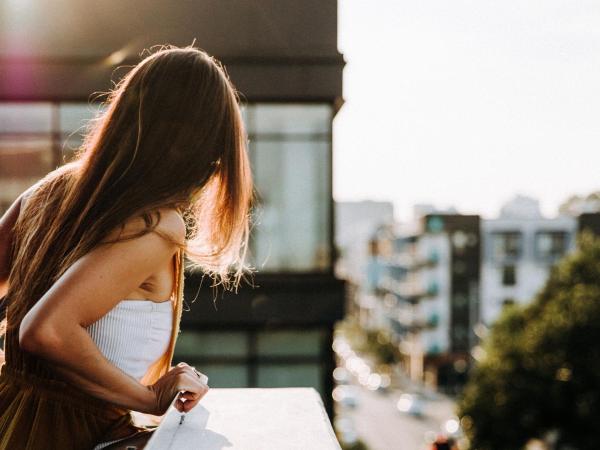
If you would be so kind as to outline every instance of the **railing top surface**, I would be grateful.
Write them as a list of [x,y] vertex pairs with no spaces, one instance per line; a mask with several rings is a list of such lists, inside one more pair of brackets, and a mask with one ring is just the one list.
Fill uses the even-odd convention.
[[167,413],[145,449],[150,450],[190,449],[199,450],[263,450],[268,449],[289,450],[293,449],[332,450],[340,450],[339,446],[319,395],[314,388],[211,388],[205,396],[193,410],[186,414],[185,420],[180,424],[181,414],[172,407]]

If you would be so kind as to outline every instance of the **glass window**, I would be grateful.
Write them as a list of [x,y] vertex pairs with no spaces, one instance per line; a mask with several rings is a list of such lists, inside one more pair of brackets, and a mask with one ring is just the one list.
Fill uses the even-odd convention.
[[[265,271],[304,271],[327,270],[331,267],[330,245],[331,169],[331,106],[327,104],[261,104],[243,105],[243,115],[250,136],[250,149],[256,185],[260,200],[252,235],[252,253],[256,267]],[[52,103],[48,102],[0,103],[0,207],[5,208],[22,192],[70,156],[82,143],[88,121],[101,111],[101,106],[87,102]],[[323,346],[323,333],[318,330],[306,331],[274,331],[257,333],[256,356],[277,357],[278,363],[260,364],[256,367],[258,386],[312,386],[322,391],[323,372],[318,362],[310,363],[318,358]],[[247,364],[249,347],[248,333],[241,331],[183,331],[177,339],[176,357],[196,366],[209,376],[211,387],[241,387],[249,385]],[[302,364],[283,362],[288,355],[300,357]]]
[[553,260],[561,258],[566,253],[568,244],[568,234],[563,231],[544,231],[536,234],[536,239],[535,243],[536,249],[536,254],[539,259],[546,260]]
[[516,302],[515,301],[513,298],[507,298],[502,301],[502,308],[510,306],[515,305]]
[[222,388],[229,388],[248,387],[248,369],[246,365],[238,364],[220,364],[204,363],[200,361],[194,361],[193,358],[185,361],[209,377],[209,387]]
[[468,338],[468,330],[466,326],[462,325],[458,325],[454,326],[452,331],[454,339],[457,343],[465,343]]
[[100,112],[104,109],[100,104],[88,103],[61,103],[59,109],[59,115],[60,131],[63,133],[70,133],[76,131],[83,133],[90,119],[93,119]]
[[439,343],[431,343],[427,348],[427,349],[426,353],[429,355],[436,355],[440,353],[441,353],[441,347]]
[[452,306],[458,309],[463,308],[468,305],[469,301],[468,297],[460,293],[456,293],[452,298]]
[[5,135],[0,133],[0,176],[4,182],[6,178],[24,182],[23,190],[47,173],[52,169],[53,162],[52,141],[50,134],[46,136],[24,135],[20,136],[16,135]]
[[252,109],[253,108],[246,103],[241,103],[240,106],[241,113],[243,122],[244,122],[246,127],[246,131],[249,132],[248,128],[250,124],[249,117],[248,118],[249,113]]
[[330,107],[325,104],[276,104],[260,103],[255,106],[249,128],[249,133],[254,134],[330,134],[331,112]]
[[427,283],[426,294],[429,296],[435,296],[438,294],[439,290],[439,285],[437,281],[436,280],[432,280]]
[[106,108],[98,103],[61,103],[59,107],[59,120],[62,143],[61,148],[63,160],[67,161],[72,157],[74,153],[83,143],[84,136],[87,132],[87,126],[90,121]]
[[320,330],[315,330],[311,331],[284,331],[262,332],[257,335],[257,351],[258,355],[271,356],[313,356],[318,357],[320,353],[323,334]]
[[56,160],[55,147],[52,132],[53,105],[51,103],[39,102],[18,103],[14,102],[0,102],[0,214],[2,214],[23,191],[32,185],[52,169]]
[[257,375],[257,387],[313,387],[323,394],[321,369],[317,362],[314,364],[280,364],[259,365]]
[[253,212],[254,223],[251,239],[251,256],[253,265],[260,271],[269,272],[306,271],[325,271],[331,267],[330,243],[331,171],[330,163],[331,153],[331,127],[332,113],[330,104],[292,103],[255,103],[244,105],[243,114],[249,136],[251,157],[258,202]]
[[53,105],[50,103],[33,102],[21,103],[6,102],[8,103],[0,103],[0,133],[50,133],[52,130],[52,112]]
[[176,354],[187,357],[207,357],[218,356],[245,357],[248,352],[247,337],[245,333],[241,332],[205,332],[183,331],[177,339]]
[[329,221],[330,195],[328,183],[329,177],[329,143],[316,141],[260,141],[252,143],[255,182],[259,202],[254,212],[255,225],[253,239],[253,249],[254,263],[258,270],[273,271],[303,271],[326,270],[330,263]]
[[498,260],[511,259],[516,259],[520,257],[521,253],[521,242],[522,236],[520,232],[505,232],[501,233],[493,233],[493,251],[494,259]]
[[[304,271],[328,271],[332,265],[330,223],[331,193],[331,104],[277,103],[251,103],[242,105],[242,113],[249,133],[251,157],[259,201],[253,212],[254,224],[252,231],[250,255],[252,264],[258,269],[267,272]],[[30,102],[26,103],[0,102],[0,206],[10,205],[19,194],[59,164],[68,161],[82,144],[88,121],[102,111],[103,105],[86,102]]]
[[4,212],[9,205],[25,190],[61,163],[68,160],[75,150],[81,146],[87,121],[96,115],[100,109],[99,104],[87,103],[11,102],[0,103],[0,213]]
[[18,180],[24,180],[23,188],[27,188],[31,182],[44,175],[52,168],[53,159],[51,127],[52,121],[52,103],[0,103],[0,176],[3,180],[7,178],[12,179],[13,183]]
[[516,280],[516,269],[514,265],[507,265],[503,267],[502,272],[502,284],[505,286],[512,286],[516,285],[517,281]]

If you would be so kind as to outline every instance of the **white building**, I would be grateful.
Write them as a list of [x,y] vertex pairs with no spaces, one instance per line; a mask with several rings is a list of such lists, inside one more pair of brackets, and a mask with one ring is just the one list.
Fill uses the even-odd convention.
[[394,210],[392,202],[376,201],[369,201],[343,202],[335,202],[335,244],[341,254],[336,269],[339,276],[346,279],[351,280],[360,285],[365,284],[365,269],[369,260],[369,242],[380,226],[393,226],[394,220]]
[[518,197],[502,208],[500,218],[482,221],[482,230],[483,252],[481,271],[481,319],[484,324],[490,325],[498,318],[504,305],[514,303],[524,304],[530,302],[547,280],[551,267],[565,254],[575,249],[575,238],[578,227],[577,219],[569,216],[561,216],[554,218],[545,218],[540,214],[538,202],[532,199]]

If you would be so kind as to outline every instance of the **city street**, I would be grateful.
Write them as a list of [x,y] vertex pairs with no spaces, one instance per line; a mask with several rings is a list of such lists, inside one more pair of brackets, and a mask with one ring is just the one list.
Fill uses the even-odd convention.
[[338,409],[339,415],[351,419],[359,438],[367,445],[369,450],[421,450],[427,448],[427,443],[439,433],[447,420],[453,417],[454,402],[442,396],[427,400],[424,406],[424,413],[421,418],[413,417],[400,412],[396,406],[400,393],[391,392],[371,391],[362,387],[358,392],[357,399],[357,406],[353,408],[345,407]]

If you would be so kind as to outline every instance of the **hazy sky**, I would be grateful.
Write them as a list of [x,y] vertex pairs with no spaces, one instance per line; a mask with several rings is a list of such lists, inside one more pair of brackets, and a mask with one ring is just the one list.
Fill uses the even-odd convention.
[[501,204],[517,193],[538,197],[544,213],[553,216],[559,203],[571,194],[584,194],[600,188],[600,2],[584,0],[339,0],[339,48],[347,62],[344,72],[344,106],[334,121],[334,195],[337,200],[393,200],[399,219],[411,218],[413,203],[432,203],[441,207],[454,205],[462,212],[495,216]]

